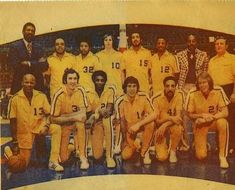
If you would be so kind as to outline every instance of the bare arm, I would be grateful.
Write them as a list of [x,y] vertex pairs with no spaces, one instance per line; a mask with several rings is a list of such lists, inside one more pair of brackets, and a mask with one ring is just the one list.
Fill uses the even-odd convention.
[[51,123],[53,123],[61,125],[65,124],[69,122],[77,122],[77,121],[81,122],[85,122],[86,118],[86,109],[84,108],[83,107],[80,111],[67,114],[63,114],[59,116],[55,117],[57,116],[51,116]]
[[225,118],[228,117],[228,107],[226,106],[222,108],[214,115],[214,117],[216,120],[221,118]]
[[159,119],[158,118],[157,123],[160,125],[164,124],[168,126],[175,124],[181,124],[182,122],[181,114],[181,110],[176,110],[176,114],[175,116],[171,116],[166,113],[167,116],[162,118],[163,119]]
[[113,113],[114,105],[112,103],[108,103],[106,107],[102,108],[97,108],[99,109],[95,112],[98,112],[99,116],[99,118],[106,118],[110,117]]
[[149,115],[140,121],[130,127],[128,130],[129,133],[135,133],[139,130],[141,126],[145,125],[157,119],[158,117],[158,113],[157,115],[156,111],[153,112]]
[[192,113],[188,112],[187,114],[191,120],[195,120],[199,118],[203,118],[202,113]]

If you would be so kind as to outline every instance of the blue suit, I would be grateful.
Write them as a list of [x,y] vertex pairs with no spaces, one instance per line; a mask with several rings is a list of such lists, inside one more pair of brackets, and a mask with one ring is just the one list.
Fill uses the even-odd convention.
[[[33,74],[36,78],[36,84],[35,89],[38,90],[43,91],[44,89],[44,84],[42,72],[44,72],[48,67],[48,63],[46,62],[39,62],[39,59],[43,57],[44,55],[43,49],[37,44],[34,42],[32,42],[32,51],[30,55],[28,51],[23,40],[23,39],[14,43],[10,49],[9,54],[9,62],[14,70],[13,81],[11,90],[11,94],[14,94],[22,88],[21,82],[24,75],[24,74],[29,73]],[[31,64],[31,66],[21,64],[22,61],[29,61]]]

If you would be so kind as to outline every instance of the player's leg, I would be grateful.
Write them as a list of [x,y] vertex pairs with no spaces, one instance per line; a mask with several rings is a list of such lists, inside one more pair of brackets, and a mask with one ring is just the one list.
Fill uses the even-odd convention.
[[166,161],[168,157],[168,148],[166,140],[166,139],[165,135],[164,138],[161,139],[161,142],[160,140],[156,138],[156,135],[155,137],[155,142],[156,158],[160,161]]
[[61,137],[60,152],[60,158],[62,163],[68,160],[70,155],[69,156],[69,152],[68,148],[70,135],[74,127],[75,126],[62,126],[61,131]]
[[87,169],[89,168],[89,164],[87,158],[87,135],[85,127],[83,122],[76,122],[77,134],[78,135],[74,137],[77,138],[79,152],[81,163],[80,168],[83,169]]
[[115,137],[114,150],[114,154],[120,154],[121,150],[122,135],[121,132],[121,125],[119,124],[114,124],[115,126]]
[[27,167],[30,161],[30,160],[32,149],[24,149],[20,148],[19,154],[23,159],[24,157],[24,159],[26,163],[26,167]]
[[113,168],[117,165],[116,164],[113,158],[113,150],[114,138],[113,131],[112,120],[110,116],[109,118],[105,118],[103,119],[104,131],[105,136],[106,152],[106,157],[107,167],[109,168]]
[[132,157],[136,150],[136,147],[134,143],[135,141],[136,135],[132,134],[126,132],[125,138],[123,143],[122,144],[122,150],[121,155],[123,160],[128,160]]
[[172,164],[173,163],[177,162],[176,151],[176,149],[181,139],[183,126],[179,125],[174,125],[170,127],[170,142],[171,140],[170,153],[169,151],[170,155],[169,160]]
[[219,135],[219,153],[220,163],[220,167],[224,168],[228,168],[229,167],[228,163],[226,159],[228,152],[229,133],[229,129],[227,120],[222,118],[223,119],[219,119],[216,121],[216,125]]
[[189,138],[188,134],[191,128],[192,122],[189,118],[185,112],[183,115],[183,129],[181,137],[181,143],[179,149],[179,150],[184,151],[188,151],[190,147],[189,142]]
[[206,158],[207,156],[207,138],[208,128],[209,128],[208,126],[198,127],[194,126],[193,130],[194,134],[195,151],[196,157],[200,160],[202,160]]
[[151,164],[151,159],[149,157],[149,148],[151,145],[154,135],[155,126],[154,122],[152,122],[142,127],[144,128],[142,139],[142,141],[141,156],[144,160],[144,164]]
[[49,169],[51,169],[57,171],[63,171],[64,169],[59,163],[60,148],[61,140],[61,125],[51,124],[49,130],[49,132],[51,136],[51,148],[49,162]]
[[103,154],[103,147],[104,135],[104,131],[103,127],[102,122],[99,122],[95,123],[93,128],[91,130],[91,137],[92,147],[93,155],[96,160],[100,160],[102,158]]

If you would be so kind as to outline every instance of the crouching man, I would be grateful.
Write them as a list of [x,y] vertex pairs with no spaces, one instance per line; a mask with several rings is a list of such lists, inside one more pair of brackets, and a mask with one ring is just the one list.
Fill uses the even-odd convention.
[[204,160],[207,156],[207,134],[209,129],[216,129],[218,132],[219,153],[220,167],[223,168],[228,168],[229,166],[227,160],[226,160],[228,148],[228,140],[229,136],[228,129],[228,123],[226,119],[228,115],[228,107],[229,101],[227,97],[221,87],[214,86],[213,81],[211,77],[208,73],[204,72],[198,76],[196,83],[196,89],[193,89],[189,92],[185,106],[189,117],[193,120],[194,124],[193,128],[194,136],[195,149],[196,157],[200,160]]
[[36,134],[45,134],[49,133],[51,136],[51,151],[49,161],[49,167],[51,163],[57,167],[52,168],[56,171],[63,171],[63,167],[58,163],[59,158],[59,154],[61,135],[61,131],[60,127],[55,126],[51,126],[46,117],[50,114],[50,106],[46,97],[44,94],[34,89],[36,82],[35,77],[31,74],[24,74],[22,82],[22,89],[15,94],[11,99],[9,105],[9,115],[13,144],[11,149],[9,146],[5,147],[4,155],[7,157],[8,161],[9,168],[11,172],[20,172],[24,171],[27,167],[29,163],[31,155],[33,142]]
[[[138,80],[134,77],[130,76],[125,79],[123,86],[124,95],[117,99],[115,107],[116,115],[116,119],[120,121],[122,135],[123,139],[121,156],[123,160],[127,160],[131,159],[135,152],[140,148],[140,154],[144,164],[151,164],[151,160],[149,156],[148,150],[151,144],[153,138],[154,130],[154,123],[152,122],[148,124],[144,125],[139,125],[144,118],[149,115],[156,115],[156,114],[148,96],[144,93],[139,91],[140,86]],[[141,147],[138,147],[136,141],[137,133],[142,132],[142,137],[141,141],[142,143]],[[130,127],[134,125],[134,123],[136,127]]]
[[[70,136],[73,132],[75,141],[79,143],[75,144],[74,150],[79,150],[80,159],[81,163],[80,168],[83,169],[88,169],[89,165],[86,154],[86,133],[84,123],[86,119],[86,113],[88,105],[84,89],[78,86],[79,74],[75,70],[71,69],[65,69],[63,76],[62,81],[64,85],[56,92],[52,101],[51,110],[51,122],[53,126],[61,127],[61,132],[60,157],[62,163],[64,163],[69,159],[70,155],[73,150],[69,149],[68,145],[69,145]],[[51,169],[55,166],[51,165]]]

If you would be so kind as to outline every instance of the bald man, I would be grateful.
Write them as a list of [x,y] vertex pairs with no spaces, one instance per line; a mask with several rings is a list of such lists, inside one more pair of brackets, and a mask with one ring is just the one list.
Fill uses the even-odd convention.
[[[8,160],[9,166],[10,171],[15,172],[24,171],[27,167],[29,163],[31,155],[33,142],[36,134],[44,135],[50,132],[51,136],[51,152],[49,162],[54,164],[53,170],[58,171],[63,171],[63,167],[59,165],[58,161],[59,159],[59,154],[61,134],[61,130],[59,127],[51,126],[47,118],[50,112],[50,106],[46,97],[46,95],[34,89],[36,82],[34,75],[30,74],[24,74],[22,82],[22,89],[13,96],[10,101],[8,110],[8,114],[10,121],[12,140],[12,144],[11,149],[9,146],[5,147],[4,154]],[[13,159],[18,163],[11,162],[12,158]],[[18,168],[20,164],[22,167]],[[13,165],[10,164],[13,163]]]

